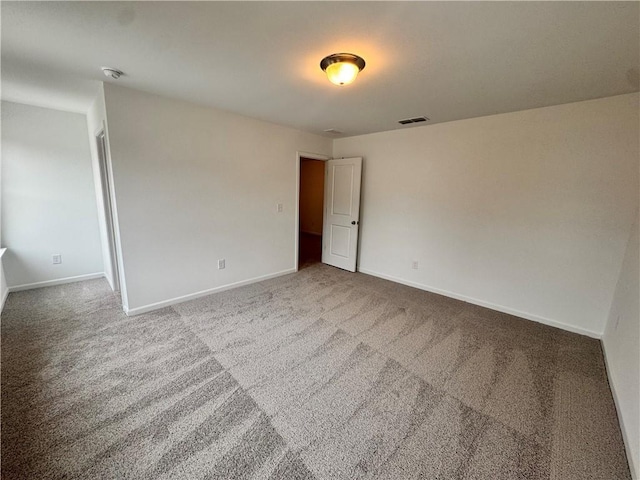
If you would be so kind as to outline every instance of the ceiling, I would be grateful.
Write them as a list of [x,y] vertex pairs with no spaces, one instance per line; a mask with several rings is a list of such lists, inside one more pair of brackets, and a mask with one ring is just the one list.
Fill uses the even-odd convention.
[[[119,85],[182,99],[321,134],[327,129],[336,129],[346,136],[402,128],[398,119],[427,115],[430,124],[634,92],[639,90],[639,2],[6,2],[1,3],[2,64],[2,99],[84,113],[97,93],[99,82],[105,80],[99,68],[108,65],[125,71]],[[328,82],[318,63],[325,55],[347,51],[364,57],[367,65],[354,84],[340,88]]]

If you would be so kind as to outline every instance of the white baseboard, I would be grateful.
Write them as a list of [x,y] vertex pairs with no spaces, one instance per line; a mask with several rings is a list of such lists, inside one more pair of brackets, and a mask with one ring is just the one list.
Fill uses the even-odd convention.
[[1,313],[3,309],[7,298],[9,293],[9,288],[7,288],[2,296],[2,297],[0,305],[0,313]]
[[607,355],[604,341],[601,341],[601,345],[603,353],[606,372],[613,398],[622,434],[626,452],[627,459],[629,464],[631,475],[633,480],[640,480],[640,472],[638,472],[637,468],[634,464],[634,460],[633,458],[627,431],[622,414],[618,396],[616,390],[616,385],[611,374],[611,369]]
[[289,274],[297,272],[294,268],[278,272],[241,281],[205,290],[159,302],[135,308],[123,308],[125,312],[128,316],[134,316],[163,308],[169,306],[195,299],[216,293],[251,284]]
[[597,339],[601,339],[603,333],[593,331],[543,317],[488,302],[452,292],[433,287],[396,277],[365,269],[359,268],[359,272],[416,288],[445,296],[487,308],[533,321],[575,333],[588,336]]
[[98,272],[100,273],[95,273],[57,279],[46,281],[38,282],[9,287],[8,292],[16,292],[20,291],[53,286],[77,282],[94,279],[101,278],[105,276],[103,272]]

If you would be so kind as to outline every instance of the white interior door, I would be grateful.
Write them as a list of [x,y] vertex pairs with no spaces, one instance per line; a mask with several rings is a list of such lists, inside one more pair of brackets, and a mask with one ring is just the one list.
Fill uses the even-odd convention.
[[356,266],[359,224],[360,193],[361,185],[362,157],[331,160],[326,162],[326,175],[324,205],[323,239],[322,262],[337,267],[350,271],[355,272]]

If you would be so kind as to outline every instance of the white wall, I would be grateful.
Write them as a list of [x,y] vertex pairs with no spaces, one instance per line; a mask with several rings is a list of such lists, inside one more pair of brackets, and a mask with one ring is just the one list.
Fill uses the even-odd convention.
[[610,381],[616,402],[627,449],[627,453],[635,478],[640,478],[640,307],[640,268],[638,216],[627,245],[626,252],[614,296],[605,333],[603,337],[603,343]]
[[[359,269],[532,319],[599,337],[603,331],[638,199],[638,93],[616,97],[334,140],[334,157],[364,156]],[[411,270],[411,260],[419,260],[419,270]]]
[[[326,154],[331,152],[331,139],[221,111],[112,85],[104,84],[116,202],[129,311],[135,313],[152,306],[236,283],[294,270],[295,266],[295,215],[297,151]],[[226,258],[226,269],[218,270],[216,260]],[[277,203],[284,203],[284,212],[277,213]]]
[[[8,249],[2,260],[9,287],[15,287],[43,282],[50,282],[85,275],[102,274],[103,270],[94,187],[85,116],[78,114],[7,102],[2,103],[2,245]],[[63,264],[52,265],[52,254],[62,254]]]

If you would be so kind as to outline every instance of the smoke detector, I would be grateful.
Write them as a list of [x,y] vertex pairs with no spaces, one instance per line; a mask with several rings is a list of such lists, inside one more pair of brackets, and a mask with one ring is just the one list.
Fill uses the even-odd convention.
[[123,76],[123,72],[117,69],[109,67],[101,67],[101,69],[105,75],[105,76],[110,77],[114,79],[119,79],[122,74]]

